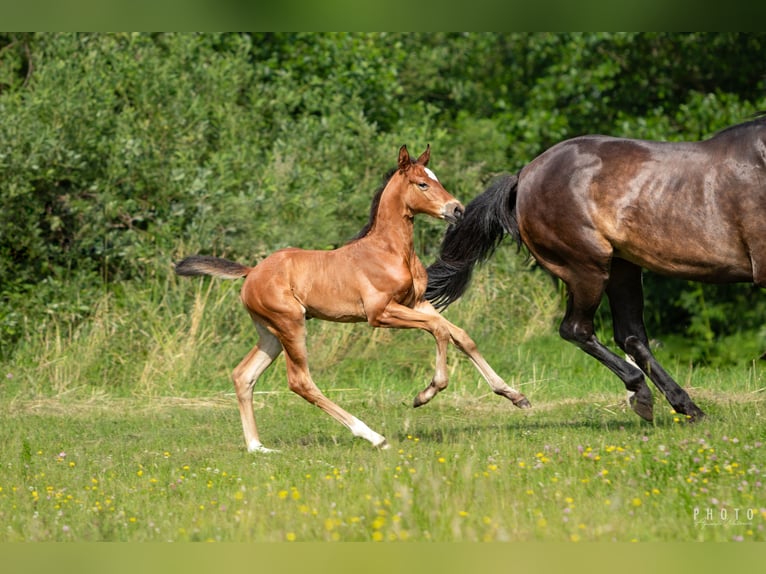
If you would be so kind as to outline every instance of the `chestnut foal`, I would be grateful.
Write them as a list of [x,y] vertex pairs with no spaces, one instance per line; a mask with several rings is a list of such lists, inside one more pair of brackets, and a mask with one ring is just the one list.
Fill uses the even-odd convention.
[[465,332],[442,317],[425,298],[427,272],[414,251],[413,216],[422,213],[455,224],[463,215],[463,205],[444,189],[428,166],[430,147],[416,160],[412,160],[405,147],[399,149],[398,164],[374,198],[369,221],[355,239],[335,250],[322,251],[288,248],[275,252],[253,267],[214,257],[202,256],[187,257],[175,266],[178,275],[210,275],[228,279],[245,277],[240,296],[256,326],[259,342],[234,370],[233,377],[247,447],[250,452],[270,452],[262,444],[257,430],[252,402],[253,388],[258,378],[281,352],[285,351],[288,382],[290,389],[346,426],[355,436],[364,438],[377,447],[387,448],[386,439],[326,397],[313,381],[308,368],[306,340],[306,319],[315,318],[337,322],[368,322],[372,327],[417,328],[430,332],[436,340],[436,367],[432,382],[413,400],[416,407],[426,403],[447,386],[446,348],[450,341],[468,356],[495,393],[506,397],[519,407],[529,407],[526,398],[503,381],[479,353],[475,344]]

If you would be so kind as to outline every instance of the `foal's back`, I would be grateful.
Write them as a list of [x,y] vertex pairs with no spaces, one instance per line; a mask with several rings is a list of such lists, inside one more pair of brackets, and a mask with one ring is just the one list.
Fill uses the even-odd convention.
[[288,303],[296,301],[301,305],[305,318],[317,318],[337,322],[366,322],[371,313],[392,301],[411,307],[423,298],[427,281],[425,268],[414,253],[408,262],[399,255],[375,247],[368,241],[361,239],[333,250],[309,250],[289,248],[275,252],[260,262],[247,276],[241,290],[242,301],[250,311],[261,317],[287,313]]

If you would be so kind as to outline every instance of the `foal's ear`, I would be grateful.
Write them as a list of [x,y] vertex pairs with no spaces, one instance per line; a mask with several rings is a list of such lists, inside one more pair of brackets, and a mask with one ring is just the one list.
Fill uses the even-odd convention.
[[417,162],[425,167],[428,163],[430,158],[430,144],[428,144],[426,149],[421,155],[418,159]]
[[399,151],[398,164],[398,169],[403,172],[410,168],[411,163],[411,159],[407,150],[406,145],[402,145]]

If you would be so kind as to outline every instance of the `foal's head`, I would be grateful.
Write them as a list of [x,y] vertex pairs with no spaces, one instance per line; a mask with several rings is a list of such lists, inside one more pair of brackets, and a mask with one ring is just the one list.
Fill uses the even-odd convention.
[[463,205],[447,191],[443,187],[433,172],[427,166],[430,156],[430,144],[417,160],[412,160],[405,145],[399,149],[398,169],[389,182],[389,185],[398,185],[404,201],[413,214],[423,213],[439,219],[443,219],[451,223],[455,223],[461,219],[464,211]]

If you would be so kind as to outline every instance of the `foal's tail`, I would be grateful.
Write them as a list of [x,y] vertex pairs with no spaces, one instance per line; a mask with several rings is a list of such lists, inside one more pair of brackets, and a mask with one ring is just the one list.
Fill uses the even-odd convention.
[[462,219],[448,228],[442,241],[439,258],[428,268],[428,284],[425,297],[437,308],[443,309],[461,297],[468,287],[475,265],[487,260],[491,256],[506,234],[511,235],[520,246],[520,237],[515,211],[518,177],[512,174],[505,174],[492,181],[489,187],[467,205]]
[[250,272],[252,268],[240,264],[229,260],[210,256],[194,255],[185,258],[175,265],[175,271],[178,275],[185,276],[209,275],[226,279],[235,279],[246,276]]

